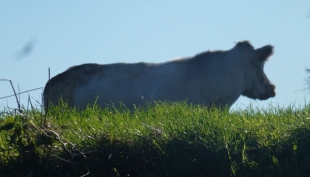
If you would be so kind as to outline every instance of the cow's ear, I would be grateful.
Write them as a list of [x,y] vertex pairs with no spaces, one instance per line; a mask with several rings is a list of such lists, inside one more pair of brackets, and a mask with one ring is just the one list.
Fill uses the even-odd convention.
[[261,60],[262,61],[266,61],[273,53],[273,46],[269,45],[267,45],[261,48],[257,49],[256,50],[257,59]]
[[249,41],[241,41],[237,43],[236,46],[237,47],[249,48],[253,50],[254,50],[254,48]]

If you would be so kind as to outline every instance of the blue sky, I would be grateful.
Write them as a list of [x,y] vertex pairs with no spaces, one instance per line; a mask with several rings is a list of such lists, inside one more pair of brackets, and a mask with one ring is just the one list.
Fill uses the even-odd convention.
[[[44,86],[48,78],[48,67],[51,67],[51,76],[54,76],[72,66],[84,63],[99,63],[103,64],[119,62],[133,63],[142,61],[158,63],[178,57],[188,57],[207,50],[227,50],[232,48],[237,41],[249,40],[255,48],[270,44],[275,47],[274,54],[265,65],[265,71],[270,80],[277,86],[277,97],[264,101],[255,101],[241,96],[233,107],[243,107],[250,104],[267,107],[271,104],[278,106],[286,106],[294,104],[298,106],[310,101],[308,92],[302,90],[307,87],[305,80],[307,76],[305,69],[310,66],[310,4],[309,0],[291,1],[206,1],[199,0],[195,1],[128,1],[124,2],[108,1],[41,1],[37,0],[29,1],[15,0],[17,1],[0,1],[0,79],[11,79],[16,89],[22,91],[28,90]],[[13,94],[11,87],[8,82],[0,81],[0,97]],[[16,100],[12,97],[0,100],[0,106],[16,107]],[[42,90],[37,90],[29,93],[32,101],[36,100],[40,102]],[[23,94],[20,98],[22,104],[27,105],[28,94]]]

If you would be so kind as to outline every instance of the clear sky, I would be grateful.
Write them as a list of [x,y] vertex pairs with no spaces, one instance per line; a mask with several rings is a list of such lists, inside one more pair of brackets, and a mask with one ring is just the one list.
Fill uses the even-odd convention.
[[[72,66],[84,63],[99,63],[103,64],[119,62],[133,63],[142,61],[155,63],[162,62],[178,57],[188,57],[209,50],[227,50],[232,48],[237,41],[249,40],[255,48],[270,44],[274,46],[274,54],[265,65],[265,71],[270,80],[277,86],[277,97],[264,101],[254,101],[241,96],[233,107],[242,107],[252,104],[258,106],[278,105],[284,107],[293,104],[298,106],[310,101],[309,92],[303,90],[307,86],[305,80],[308,76],[304,69],[310,66],[310,0],[288,1],[254,1],[250,0],[230,1],[210,1],[206,0],[188,1],[177,0],[161,1],[144,1],[140,0],[132,1],[80,1],[76,0],[58,1],[44,1],[38,0],[28,1],[16,0],[12,1],[4,0],[0,2],[0,79],[11,79],[16,89],[23,91],[45,86],[48,76],[48,67],[51,67],[51,76],[54,76]],[[0,97],[14,94],[8,82],[0,81]],[[0,99],[0,106],[8,106],[16,109],[15,97],[4,99]],[[36,100],[40,102],[42,90],[37,90],[29,93],[34,104]],[[27,105],[28,94],[23,94],[20,98],[22,104]]]

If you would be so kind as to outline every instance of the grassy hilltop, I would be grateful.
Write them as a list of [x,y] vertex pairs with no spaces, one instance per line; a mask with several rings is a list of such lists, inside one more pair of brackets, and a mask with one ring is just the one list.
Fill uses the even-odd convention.
[[266,110],[249,109],[237,111],[223,111],[190,105],[182,103],[157,103],[145,109],[138,108],[131,112],[124,107],[99,109],[95,106],[82,111],[68,108],[65,104],[51,108],[48,114],[44,115],[38,110],[25,110],[20,114],[14,114],[5,110],[0,111],[0,176],[132,176],[262,176],[310,176],[310,105],[301,109],[285,108],[270,108]]

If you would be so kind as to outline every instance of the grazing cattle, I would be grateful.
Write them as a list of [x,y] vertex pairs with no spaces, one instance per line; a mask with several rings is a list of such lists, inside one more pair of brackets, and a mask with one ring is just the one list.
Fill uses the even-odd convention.
[[149,63],[140,63],[130,64],[120,63],[103,65],[95,64],[85,64],[72,67],[49,80],[44,89],[44,103],[46,108],[48,101],[56,105],[61,97],[70,106],[80,108],[84,108],[95,103],[102,107],[108,104],[121,102],[129,108],[133,108],[133,105],[140,106],[146,103],[144,101],[178,101],[187,100],[188,103],[199,104],[207,106],[215,105],[219,107],[230,106],[237,100],[241,94],[250,98],[264,100],[275,96],[275,87],[267,78],[263,70],[265,62],[273,51],[273,47],[269,45],[256,49],[247,41],[242,41],[237,43],[231,50],[225,51],[208,51],[189,58],[180,59],[157,64]]

